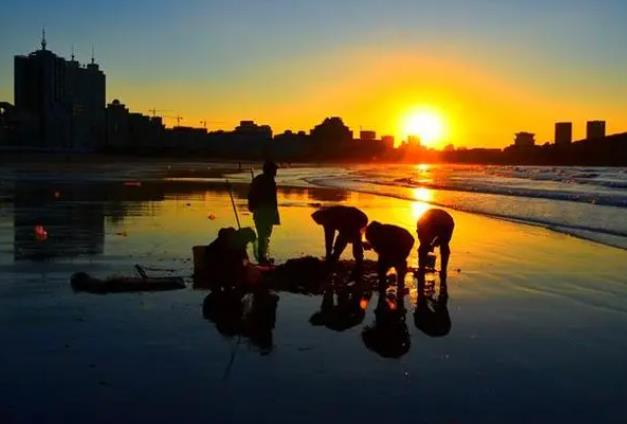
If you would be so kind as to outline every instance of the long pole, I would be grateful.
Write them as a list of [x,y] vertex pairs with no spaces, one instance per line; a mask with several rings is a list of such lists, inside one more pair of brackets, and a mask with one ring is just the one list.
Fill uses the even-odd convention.
[[229,182],[227,178],[226,181],[232,205],[238,228],[239,229],[241,229],[240,221],[232,192],[231,188],[231,184]]
[[[259,262],[258,240],[257,238],[256,238],[254,242],[252,243],[253,247],[253,254],[256,260]],[[253,182],[255,177],[253,168],[251,166],[250,170],[251,178],[251,185]]]

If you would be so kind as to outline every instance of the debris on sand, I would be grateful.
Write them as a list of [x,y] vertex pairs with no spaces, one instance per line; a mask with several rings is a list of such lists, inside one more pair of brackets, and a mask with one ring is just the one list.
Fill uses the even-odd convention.
[[48,232],[47,231],[43,225],[36,225],[34,226],[34,230],[35,238],[39,241],[43,241],[47,240],[48,236]]
[[340,261],[334,264],[330,264],[320,258],[309,256],[290,259],[283,264],[275,266],[263,266],[251,264],[246,264],[242,272],[229,274],[239,276],[239,281],[218,281],[224,273],[207,270],[201,274],[194,274],[194,288],[200,289],[222,287],[237,287],[246,289],[265,288],[303,294],[320,294],[328,284],[341,283],[345,284],[360,278],[362,282],[375,285],[377,281],[376,262],[365,260],[360,273],[355,270],[355,261]]
[[72,275],[71,280],[72,288],[76,291],[81,291],[99,294],[126,292],[161,291],[182,289],[186,287],[182,277],[147,277],[143,278],[133,277],[114,276],[103,280],[92,277],[88,274],[83,272],[79,272]]

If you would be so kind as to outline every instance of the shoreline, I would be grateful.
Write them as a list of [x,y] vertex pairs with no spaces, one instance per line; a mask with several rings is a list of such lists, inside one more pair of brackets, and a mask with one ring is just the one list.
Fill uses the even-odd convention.
[[[100,153],[55,152],[0,150],[0,162],[5,164],[16,163],[22,164],[43,162],[53,164],[76,163],[108,164],[113,163],[144,163],[148,164],[165,163],[184,163],[204,161],[208,163],[233,163],[262,164],[264,159],[238,159],[230,157],[201,156],[197,155],[156,155]],[[547,163],[504,161],[464,161],[410,160],[367,160],[363,158],[338,160],[330,159],[315,159],[310,161],[290,160],[281,160],[280,163],[286,163],[296,166],[302,166],[365,165],[408,165],[417,164],[463,166],[489,166],[520,167],[560,168],[589,167],[615,169],[620,168],[625,168],[627,164],[577,163]]]
[[[89,169],[90,163],[72,162],[70,167],[64,169],[59,173],[58,164],[45,162],[29,162],[32,166],[25,165],[35,174],[31,179],[20,177],[20,181],[33,183],[62,175],[69,176],[65,182],[79,181],[100,182],[123,182],[128,180],[153,185],[162,183],[174,186],[195,185],[198,189],[208,185],[218,185],[224,184],[218,180],[229,178],[229,184],[241,187],[244,192],[250,178],[246,170],[255,168],[257,174],[260,163],[202,162],[197,161],[172,163],[160,161],[141,163],[133,160],[116,164],[122,166],[113,168],[111,162],[103,161],[101,167]],[[575,225],[561,224],[528,217],[513,216],[495,211],[477,210],[468,207],[473,196],[491,196],[495,199],[506,199],[510,197],[519,203],[527,198],[563,202],[572,202],[566,199],[555,199],[550,197],[516,196],[493,192],[479,192],[452,187],[448,188],[425,188],[436,194],[440,192],[444,193],[444,201],[434,198],[417,199],[413,191],[423,186],[410,187],[382,182],[376,183],[391,188],[388,192],[362,185],[343,186],[332,180],[327,180],[305,175],[300,177],[297,170],[317,168],[315,166],[295,165],[283,169],[297,172],[295,177],[291,175],[282,180],[280,175],[277,184],[282,187],[313,187],[323,190],[345,190],[410,201],[421,200],[436,207],[441,207],[495,219],[500,219],[538,227],[595,243],[627,251],[624,233],[615,230],[589,227],[584,225]],[[451,195],[468,201],[453,201],[447,200]],[[586,202],[574,202],[583,205],[577,207],[587,207]],[[16,164],[15,169],[21,168],[24,164]],[[84,175],[90,176],[85,180]],[[371,164],[362,164],[367,167]]]

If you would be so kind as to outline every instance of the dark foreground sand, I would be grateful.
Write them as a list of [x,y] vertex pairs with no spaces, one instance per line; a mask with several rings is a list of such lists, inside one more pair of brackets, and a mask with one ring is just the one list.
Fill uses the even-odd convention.
[[[430,423],[627,422],[627,370],[624,365],[627,348],[627,252],[532,227],[451,211],[456,221],[448,283],[449,299],[441,313],[450,317],[450,332],[433,338],[414,324],[418,296],[412,276],[407,279],[408,294],[389,333],[405,344],[404,352],[396,358],[386,358],[366,343],[364,334],[376,326],[378,294],[371,293],[363,316],[345,329],[311,324],[310,319],[322,307],[323,297],[281,292],[263,305],[276,305],[274,327],[260,335],[249,329],[235,336],[227,321],[215,322],[202,313],[209,291],[191,288],[172,292],[100,295],[71,292],[69,276],[80,270],[103,278],[114,273],[130,274],[135,263],[168,271],[152,271],[159,275],[192,275],[191,246],[208,242],[220,226],[235,225],[230,203],[223,186],[175,183],[146,183],[139,187],[114,184],[21,184],[5,189],[0,216],[0,422],[289,422],[395,422]],[[272,238],[272,254],[279,263],[297,255],[323,255],[323,232],[308,218],[316,205],[343,202],[363,208],[372,219],[403,225],[412,231],[426,204],[361,194],[315,189],[290,189],[280,191],[282,224]],[[32,225],[44,219],[50,237],[44,243],[33,240]],[[244,189],[236,189],[242,221],[252,223],[245,211]],[[48,197],[57,190],[60,198]]]

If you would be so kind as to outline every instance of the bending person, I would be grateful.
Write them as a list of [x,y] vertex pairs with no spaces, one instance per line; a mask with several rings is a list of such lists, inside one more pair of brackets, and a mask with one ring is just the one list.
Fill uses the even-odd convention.
[[394,225],[382,224],[374,220],[366,229],[366,239],[371,247],[378,255],[378,262],[377,264],[380,284],[385,284],[385,278],[388,270],[392,267],[396,268],[397,278],[397,283],[399,286],[403,285],[407,269],[407,259],[414,243],[414,238],[408,231],[403,228]]
[[[328,261],[337,261],[349,242],[353,245],[353,255],[357,266],[360,267],[363,261],[363,257],[362,234],[368,223],[368,218],[365,213],[355,207],[339,206],[334,206],[320,209],[312,214],[313,220],[324,228],[325,240],[325,254]],[[336,230],[338,234],[336,239],[335,235]]]
[[419,269],[424,270],[426,266],[428,254],[433,251],[436,246],[440,247],[441,261],[441,273],[446,275],[450,253],[450,249],[449,244],[452,237],[454,226],[453,218],[445,211],[441,209],[429,209],[419,219],[417,225],[417,233],[420,244],[418,251]]

